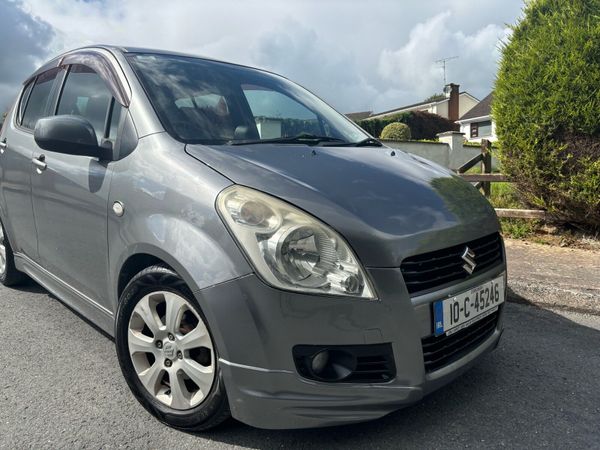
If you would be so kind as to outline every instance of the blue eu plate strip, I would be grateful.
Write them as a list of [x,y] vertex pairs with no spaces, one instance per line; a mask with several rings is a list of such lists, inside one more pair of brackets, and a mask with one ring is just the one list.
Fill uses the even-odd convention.
[[436,336],[440,335],[444,333],[443,301],[439,301],[434,303],[434,328]]

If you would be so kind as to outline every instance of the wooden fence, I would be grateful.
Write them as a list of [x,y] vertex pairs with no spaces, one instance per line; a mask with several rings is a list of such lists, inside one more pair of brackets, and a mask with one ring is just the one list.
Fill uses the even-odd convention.
[[[490,141],[483,139],[481,143],[481,153],[476,156],[461,166],[456,171],[464,180],[474,183],[476,187],[482,191],[483,195],[489,198],[491,194],[491,182],[511,182],[509,178],[505,175],[492,173],[492,166],[491,143]],[[543,210],[515,209],[495,208],[496,212],[499,217],[503,217],[529,219],[547,219],[547,213]],[[472,174],[464,173],[479,163],[481,164],[481,173],[477,174]]]

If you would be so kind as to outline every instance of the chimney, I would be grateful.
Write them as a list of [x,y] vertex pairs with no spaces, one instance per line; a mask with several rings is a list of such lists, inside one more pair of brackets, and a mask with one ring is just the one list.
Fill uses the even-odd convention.
[[459,85],[452,83],[445,85],[444,91],[449,99],[448,106],[448,119],[452,121],[457,121],[459,118]]

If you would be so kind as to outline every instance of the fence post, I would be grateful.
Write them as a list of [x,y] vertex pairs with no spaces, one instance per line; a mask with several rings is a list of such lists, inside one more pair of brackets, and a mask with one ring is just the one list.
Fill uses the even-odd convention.
[[[481,150],[482,156],[481,165],[482,173],[487,174],[492,174],[491,142],[488,139],[482,139],[481,144]],[[481,185],[483,192],[484,196],[489,198],[491,194],[491,181],[484,181]]]

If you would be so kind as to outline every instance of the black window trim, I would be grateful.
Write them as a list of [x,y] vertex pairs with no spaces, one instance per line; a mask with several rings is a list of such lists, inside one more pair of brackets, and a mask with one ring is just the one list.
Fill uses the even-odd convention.
[[61,66],[63,70],[62,71],[62,77],[60,80],[59,85],[57,89],[57,95],[55,96],[53,105],[50,116],[56,116],[57,114],[58,108],[63,92],[66,81],[71,68],[70,64],[69,66]]
[[[104,127],[103,138],[108,140],[110,136],[110,128],[115,107],[115,103],[118,103],[114,97],[112,97],[109,103],[106,114]],[[118,128],[119,128],[117,125],[117,138],[119,134]],[[115,139],[115,143],[116,141],[118,139]]]
[[53,100],[52,107],[49,112],[48,117],[55,116],[58,109],[58,103],[62,94],[63,89],[65,86],[65,82],[67,79],[67,75],[69,72],[70,67],[61,66],[60,77],[56,85],[54,93],[55,94]]
[[470,138],[478,138],[479,136],[479,127],[478,122],[472,122],[470,125]]

